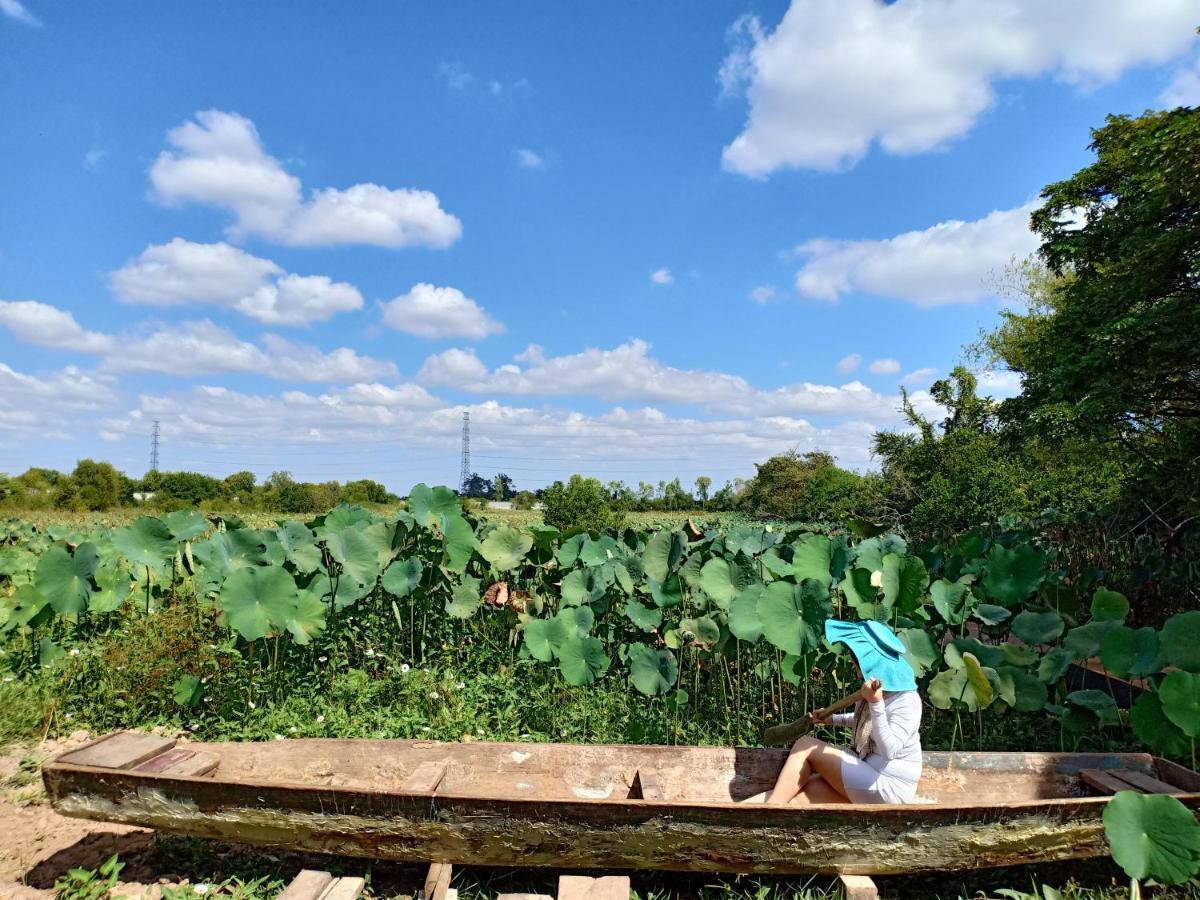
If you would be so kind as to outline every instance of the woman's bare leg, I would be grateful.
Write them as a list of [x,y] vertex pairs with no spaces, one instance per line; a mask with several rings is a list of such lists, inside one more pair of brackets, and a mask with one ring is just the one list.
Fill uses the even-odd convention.
[[823,778],[815,775],[807,783],[801,791],[790,801],[788,805],[799,805],[845,803],[850,802],[848,798],[834,789],[832,785]]
[[775,786],[761,802],[776,804],[790,803],[808,784],[814,773],[821,775],[834,790],[844,796],[844,787],[841,776],[841,762],[844,751],[834,745],[805,735],[795,743],[777,779]]

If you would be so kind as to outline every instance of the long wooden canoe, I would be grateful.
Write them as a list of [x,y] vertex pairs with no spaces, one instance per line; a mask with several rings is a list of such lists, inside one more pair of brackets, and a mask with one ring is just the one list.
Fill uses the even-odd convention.
[[352,856],[468,864],[729,872],[878,874],[987,867],[1108,854],[1100,816],[1110,793],[1121,788],[1174,794],[1192,808],[1200,807],[1200,774],[1146,754],[927,753],[920,792],[925,802],[908,805],[829,805],[781,807],[736,802],[770,787],[786,755],[782,750],[643,746],[594,746],[382,740],[291,740],[260,743],[178,743],[173,739],[122,732],[59,756],[43,767],[45,785],[55,808],[65,815],[140,825],[177,833]]

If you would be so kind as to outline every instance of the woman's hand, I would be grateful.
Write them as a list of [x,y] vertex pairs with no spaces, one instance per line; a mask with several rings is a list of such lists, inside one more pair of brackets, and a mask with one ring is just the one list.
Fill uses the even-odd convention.
[[864,700],[869,703],[875,703],[883,701],[883,691],[881,682],[877,679],[871,679],[863,683],[861,691],[861,695]]
[[830,725],[833,713],[827,710],[822,708],[809,713],[809,717],[811,722],[818,725],[826,726]]

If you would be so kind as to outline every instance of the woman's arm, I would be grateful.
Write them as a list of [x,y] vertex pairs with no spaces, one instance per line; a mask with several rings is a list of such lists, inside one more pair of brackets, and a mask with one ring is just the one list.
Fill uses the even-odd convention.
[[853,727],[855,723],[855,713],[845,713],[835,714],[829,717],[828,724],[833,725],[840,725]]
[[911,745],[920,725],[921,711],[920,702],[895,704],[890,712],[887,708],[883,699],[868,704],[872,720],[872,728],[871,737],[875,751],[885,760],[896,759]]

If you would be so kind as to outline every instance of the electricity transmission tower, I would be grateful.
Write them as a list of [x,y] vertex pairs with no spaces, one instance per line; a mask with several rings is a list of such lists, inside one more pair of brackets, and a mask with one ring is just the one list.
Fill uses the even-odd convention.
[[157,472],[159,464],[160,434],[160,422],[156,419],[153,423],[150,462],[150,472]]
[[465,493],[471,476],[470,449],[470,433],[469,412],[464,412],[462,418],[461,457],[460,490]]

